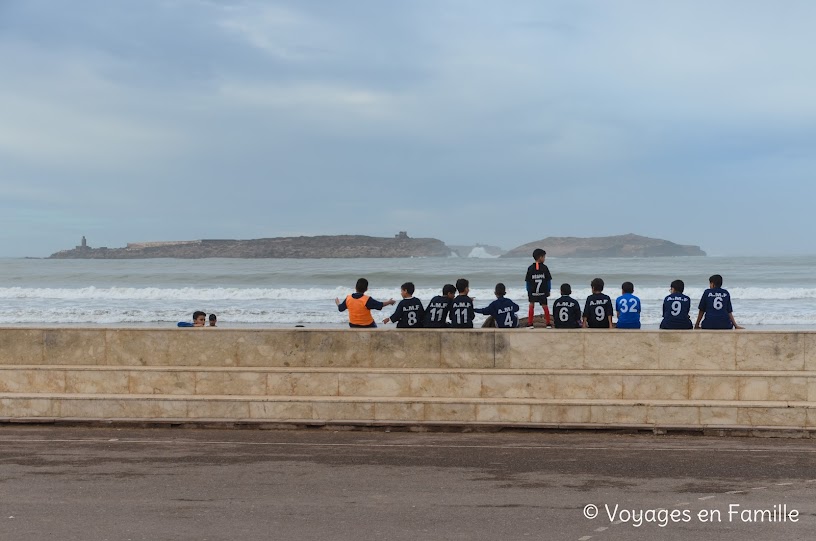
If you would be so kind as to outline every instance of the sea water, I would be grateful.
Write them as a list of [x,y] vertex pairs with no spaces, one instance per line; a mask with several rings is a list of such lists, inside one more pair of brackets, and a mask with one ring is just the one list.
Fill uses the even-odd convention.
[[[170,326],[181,320],[189,321],[194,310],[217,314],[221,327],[343,326],[348,317],[337,310],[334,300],[350,294],[358,277],[366,277],[370,283],[369,294],[378,300],[399,299],[400,285],[409,280],[417,286],[415,296],[425,301],[440,293],[442,286],[464,276],[470,280],[470,294],[479,308],[492,302],[495,283],[505,283],[509,297],[520,305],[523,319],[528,309],[523,275],[533,258],[408,258],[404,259],[200,259],[84,260],[0,259],[0,326],[43,325]],[[737,322],[750,328],[787,328],[816,329],[816,284],[813,280],[816,256],[790,257],[728,257],[604,258],[578,259],[548,257],[546,261],[553,276],[553,299],[558,297],[558,287],[564,282],[572,284],[573,296],[583,305],[592,279],[599,276],[607,282],[604,292],[614,299],[619,294],[621,282],[632,281],[643,304],[642,322],[647,327],[660,324],[662,300],[668,293],[671,280],[684,279],[687,293],[692,299],[692,318],[696,317],[696,306],[711,274],[721,274],[730,293]],[[392,313],[388,306],[374,318],[379,321]]]

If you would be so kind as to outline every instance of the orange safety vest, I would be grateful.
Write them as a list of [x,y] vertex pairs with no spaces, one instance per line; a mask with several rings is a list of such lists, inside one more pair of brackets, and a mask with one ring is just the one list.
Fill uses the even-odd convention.
[[371,325],[374,321],[373,317],[371,316],[370,309],[366,308],[366,304],[370,296],[364,295],[359,298],[355,298],[351,295],[348,295],[346,299],[346,306],[349,312],[349,323],[351,324],[363,326]]

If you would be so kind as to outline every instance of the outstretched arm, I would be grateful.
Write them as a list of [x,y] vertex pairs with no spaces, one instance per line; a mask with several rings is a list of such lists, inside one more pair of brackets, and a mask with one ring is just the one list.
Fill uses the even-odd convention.
[[372,298],[373,297],[369,297],[367,301],[365,306],[370,310],[381,310],[386,306],[393,305],[397,302],[393,299],[389,299],[388,301],[382,302]]
[[476,308],[474,305],[474,312],[482,315],[491,316],[496,316],[495,309],[495,301],[491,303],[486,307],[482,308]]
[[734,328],[735,329],[740,330],[745,328],[743,327],[738,325],[734,318],[733,313],[729,312],[729,318]]
[[398,305],[396,310],[395,311],[390,317],[386,317],[383,321],[384,325],[392,322],[394,323],[398,323],[402,316],[402,312],[400,309],[400,305]]

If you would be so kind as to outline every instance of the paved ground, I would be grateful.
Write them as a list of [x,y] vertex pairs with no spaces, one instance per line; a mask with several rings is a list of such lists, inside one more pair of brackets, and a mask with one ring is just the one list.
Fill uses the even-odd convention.
[[[816,538],[816,441],[623,435],[604,433],[494,433],[486,434],[299,431],[62,428],[0,425],[0,540],[313,540],[505,540],[528,539],[586,541],[644,540],[811,540]],[[584,517],[586,505],[598,506],[598,516],[591,520]],[[798,512],[797,522],[782,522],[785,513]]]

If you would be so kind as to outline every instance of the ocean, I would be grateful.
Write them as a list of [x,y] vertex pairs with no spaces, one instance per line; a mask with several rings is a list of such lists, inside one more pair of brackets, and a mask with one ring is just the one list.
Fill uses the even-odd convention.
[[[252,260],[226,259],[179,260],[175,259],[107,260],[0,259],[0,325],[7,326],[173,326],[177,321],[190,320],[194,309],[217,314],[220,327],[341,327],[347,322],[346,314],[338,312],[333,300],[351,293],[357,277],[367,277],[371,285],[369,292],[376,300],[399,299],[400,285],[409,280],[417,286],[415,296],[425,301],[439,293],[443,285],[462,277],[469,278],[476,307],[484,307],[494,299],[493,288],[498,281],[507,285],[508,297],[520,304],[522,318],[527,316],[524,274],[532,258],[504,259],[485,257],[464,258]],[[623,281],[632,281],[643,305],[642,322],[646,328],[659,325],[662,302],[672,280],[683,279],[693,303],[692,320],[696,317],[696,305],[712,274],[721,274],[731,295],[736,321],[750,329],[816,329],[816,284],[812,283],[816,256],[790,257],[712,257],[575,259],[548,257],[546,262],[552,273],[554,295],[562,282],[571,283],[574,297],[583,304],[592,279],[599,276],[606,281],[605,293],[615,299]],[[390,306],[374,317],[379,321],[392,313]]]

